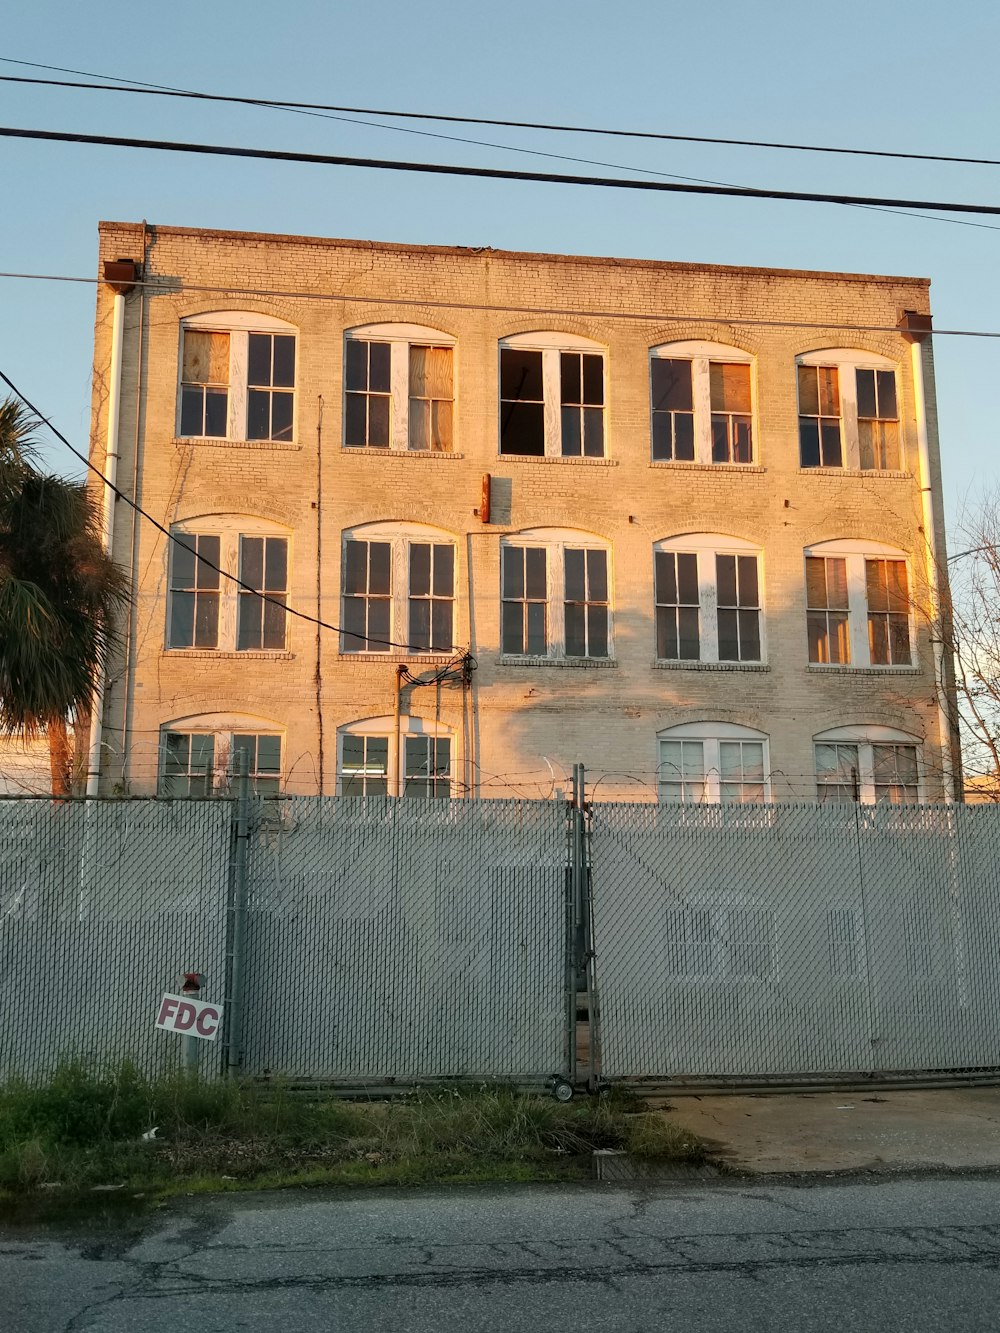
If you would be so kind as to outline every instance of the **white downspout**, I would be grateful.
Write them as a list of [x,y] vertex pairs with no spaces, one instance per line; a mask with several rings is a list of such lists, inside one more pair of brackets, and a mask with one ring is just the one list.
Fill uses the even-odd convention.
[[[125,292],[116,288],[114,295],[111,358],[109,374],[109,393],[105,453],[102,470],[107,483],[104,487],[102,517],[102,543],[107,553],[112,554],[115,512],[115,488],[117,483],[119,419],[120,415]],[[91,717],[86,795],[93,798],[98,795],[101,764],[103,733],[103,716],[106,680],[102,670],[95,688]]]
[[952,734],[951,723],[945,704],[944,644],[941,622],[940,567],[933,505],[925,392],[922,359],[922,337],[911,340],[911,359],[918,446],[919,476],[922,518],[926,547],[926,569],[934,666],[935,697],[938,723],[944,797],[946,804],[955,800],[952,756]]

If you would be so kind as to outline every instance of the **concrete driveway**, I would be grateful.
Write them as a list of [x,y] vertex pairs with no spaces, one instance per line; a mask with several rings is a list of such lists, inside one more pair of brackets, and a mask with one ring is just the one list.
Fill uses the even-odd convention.
[[967,1170],[1000,1168],[1000,1086],[942,1090],[829,1092],[764,1095],[676,1095],[648,1098],[649,1103],[708,1143],[714,1157],[737,1168],[762,1173],[823,1172],[862,1170],[948,1169]]

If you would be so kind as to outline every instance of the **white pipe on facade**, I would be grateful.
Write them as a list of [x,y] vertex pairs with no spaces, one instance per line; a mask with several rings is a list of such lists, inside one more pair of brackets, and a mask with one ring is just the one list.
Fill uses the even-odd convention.
[[931,483],[930,459],[921,340],[914,340],[911,344],[911,359],[918,446],[919,477],[923,526],[926,546],[926,569],[934,665],[935,699],[937,711],[944,797],[947,804],[955,800],[952,754],[952,727],[946,706],[945,655],[943,636],[939,554],[933,507],[933,491]]
[[[107,481],[104,489],[102,515],[102,543],[108,554],[112,554],[115,511],[115,494],[113,488],[117,485],[118,441],[121,393],[125,294],[115,290],[113,310],[112,343],[108,390],[108,408],[105,453],[102,471]],[[102,670],[96,685],[92,707],[86,792],[87,796],[98,796],[103,736],[103,714],[106,679]]]

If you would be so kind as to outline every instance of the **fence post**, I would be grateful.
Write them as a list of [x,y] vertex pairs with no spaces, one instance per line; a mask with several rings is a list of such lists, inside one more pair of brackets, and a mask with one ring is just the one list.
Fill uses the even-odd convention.
[[232,938],[229,1009],[227,1017],[228,1041],[227,1063],[229,1076],[238,1078],[242,1069],[242,1050],[248,882],[248,850],[250,810],[249,756],[246,747],[241,747],[236,755],[237,791],[236,835],[234,875]]
[[572,796],[567,813],[567,871],[565,965],[566,1007],[566,1078],[571,1087],[576,1084],[577,1066],[577,975],[578,959],[577,932],[579,876],[578,871],[577,803],[578,799],[578,765],[574,764]]

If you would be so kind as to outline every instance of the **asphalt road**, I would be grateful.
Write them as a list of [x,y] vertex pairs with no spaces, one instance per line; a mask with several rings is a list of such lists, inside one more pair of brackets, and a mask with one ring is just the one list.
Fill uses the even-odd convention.
[[7,1333],[91,1330],[159,1333],[329,1329],[425,1331],[596,1330],[635,1333],[851,1330],[959,1332],[1000,1328],[1000,1178],[953,1177],[806,1184],[736,1182],[631,1188],[607,1185],[221,1197],[192,1199],[140,1219],[0,1231],[0,1329]]

